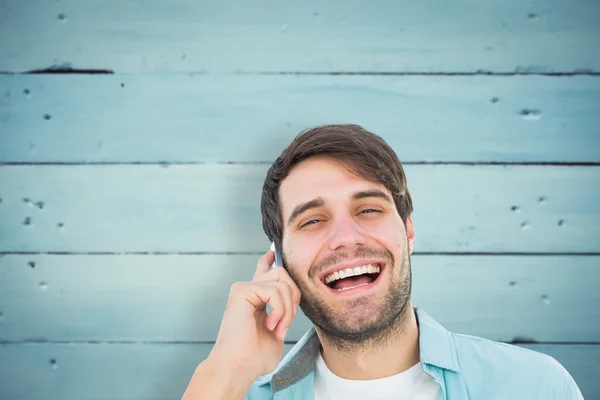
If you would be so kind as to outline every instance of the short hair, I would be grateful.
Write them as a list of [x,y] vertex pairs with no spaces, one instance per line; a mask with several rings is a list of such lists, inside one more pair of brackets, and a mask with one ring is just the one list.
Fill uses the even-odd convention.
[[275,161],[269,169],[262,189],[261,208],[263,229],[269,240],[273,242],[280,247],[283,231],[283,222],[280,203],[279,190],[281,183],[289,174],[295,165],[309,158],[319,156],[330,158],[344,166],[352,173],[367,180],[381,184],[391,192],[397,210],[405,225],[407,217],[411,215],[413,209],[411,197],[407,187],[407,180],[402,166],[395,152],[381,137],[357,125],[349,124],[335,124],[313,127],[300,133]]

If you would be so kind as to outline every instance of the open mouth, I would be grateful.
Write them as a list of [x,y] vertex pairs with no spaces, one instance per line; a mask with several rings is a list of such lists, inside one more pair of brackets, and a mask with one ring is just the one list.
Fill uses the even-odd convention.
[[377,263],[373,263],[337,271],[328,275],[324,279],[324,283],[331,289],[336,292],[344,292],[350,290],[368,286],[376,282],[384,269],[382,264]]

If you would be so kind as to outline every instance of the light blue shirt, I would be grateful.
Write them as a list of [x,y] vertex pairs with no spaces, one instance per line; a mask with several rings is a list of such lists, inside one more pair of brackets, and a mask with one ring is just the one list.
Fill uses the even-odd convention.
[[[440,386],[438,400],[495,400],[536,400],[562,400],[583,399],[581,392],[571,376],[560,363],[548,355],[511,345],[472,336],[452,333],[444,328],[430,316],[420,309],[415,309],[419,328],[420,357],[424,372],[430,375]],[[255,381],[247,395],[246,400],[313,399],[314,370],[321,343],[312,327],[286,355],[275,370],[270,374],[260,377]]]

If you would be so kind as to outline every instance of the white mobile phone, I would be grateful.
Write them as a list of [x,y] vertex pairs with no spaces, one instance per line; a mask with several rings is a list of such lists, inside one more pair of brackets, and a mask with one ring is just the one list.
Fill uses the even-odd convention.
[[272,268],[274,268],[276,266],[283,266],[283,264],[281,254],[281,250],[277,247],[276,247],[274,242],[272,242],[271,246],[271,250],[273,250],[275,254],[275,261],[271,267]]

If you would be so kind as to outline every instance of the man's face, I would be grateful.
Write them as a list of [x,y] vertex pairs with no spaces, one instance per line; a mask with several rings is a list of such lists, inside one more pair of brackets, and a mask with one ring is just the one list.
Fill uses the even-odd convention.
[[[340,164],[324,157],[313,157],[296,165],[282,183],[279,191],[283,222],[283,255],[288,272],[302,293],[301,307],[306,315],[325,334],[333,339],[360,342],[381,332],[395,321],[407,306],[411,291],[410,257],[414,235],[411,217],[407,219],[406,227],[397,211],[390,192],[383,185],[355,176]],[[348,277],[348,268],[352,269],[353,276]]]

